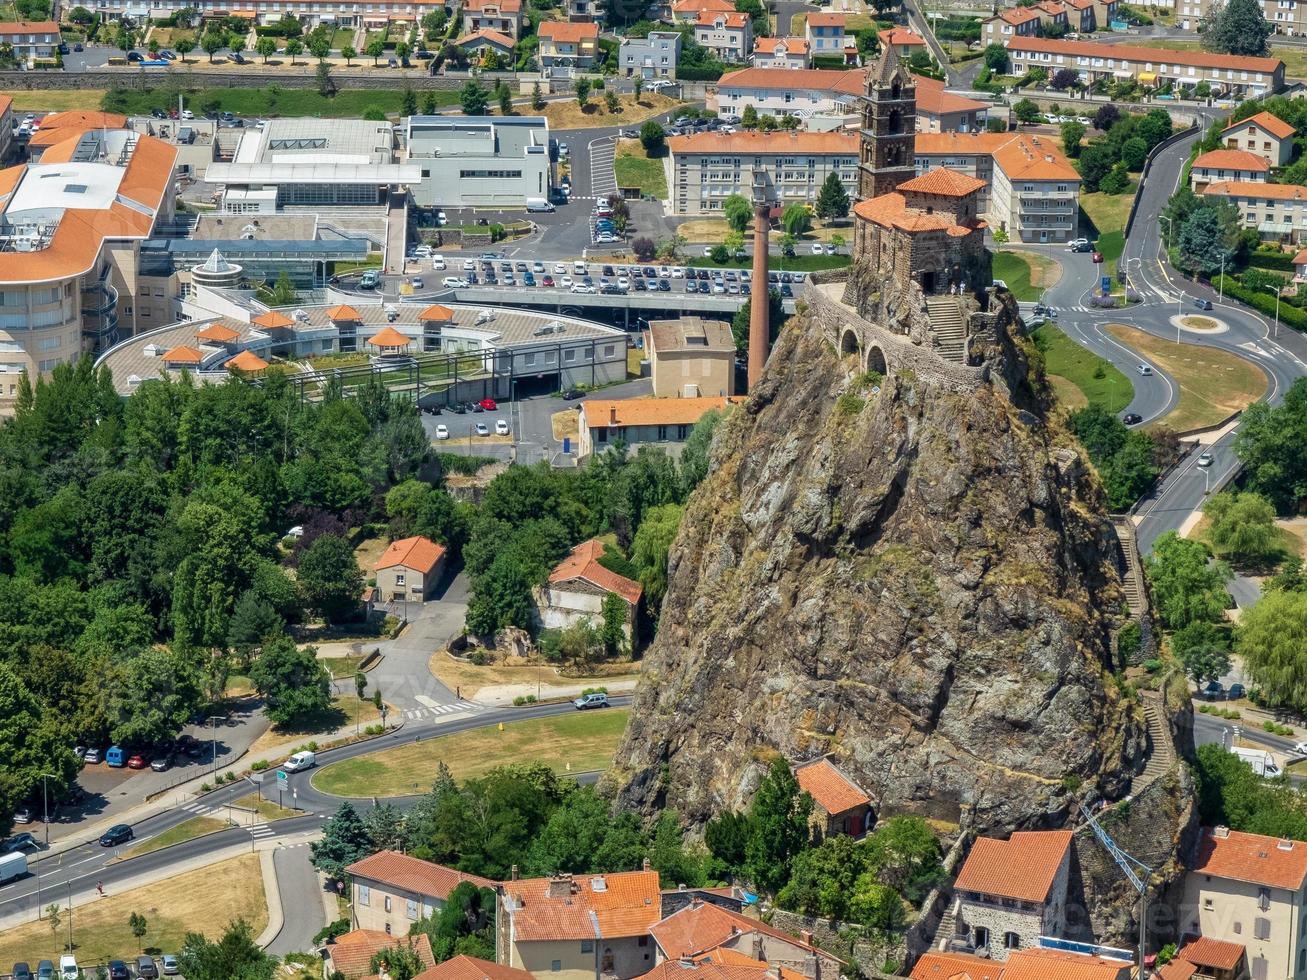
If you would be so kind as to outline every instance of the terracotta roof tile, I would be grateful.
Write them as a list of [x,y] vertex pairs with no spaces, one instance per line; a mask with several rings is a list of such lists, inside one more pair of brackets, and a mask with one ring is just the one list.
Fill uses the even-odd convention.
[[1010,52],[1025,51],[1073,56],[1098,57],[1144,64],[1149,63],[1252,71],[1272,74],[1284,65],[1279,58],[1226,55],[1200,51],[1180,51],[1160,48],[1128,46],[1096,42],[1040,38],[1032,36],[1018,36],[1011,39],[1008,46]]
[[1292,890],[1302,889],[1307,872],[1307,841],[1281,841],[1273,837],[1230,831],[1226,837],[1218,837],[1209,828],[1204,833],[1194,871],[1219,877]]
[[985,181],[945,168],[937,168],[899,185],[899,191],[903,191],[953,197],[964,197],[974,193],[987,186]]
[[1228,169],[1257,172],[1267,172],[1270,168],[1269,163],[1261,156],[1244,150],[1228,149],[1219,149],[1202,154],[1194,159],[1193,168]]
[[[446,553],[446,547],[423,536],[415,536],[392,542],[374,565],[374,570],[380,570],[391,567],[399,566],[427,573],[432,570]],[[423,861],[419,864],[445,870],[442,866]],[[394,852],[380,852],[388,855]],[[397,866],[399,862],[391,862]]]
[[696,21],[696,26],[714,27],[720,24],[731,29],[743,29],[748,21],[748,15],[737,11],[700,11]]
[[711,132],[672,137],[666,141],[672,153],[699,153],[710,154],[737,153],[742,155],[795,153],[809,155],[821,154],[857,156],[859,137],[855,132],[824,132],[791,130],[767,133],[742,131],[730,134]]
[[337,305],[327,310],[326,314],[329,320],[336,322],[345,322],[356,321],[360,319],[360,315],[354,307],[346,305]]
[[808,15],[806,22],[807,26],[826,27],[846,27],[848,18],[846,14],[829,12],[815,12]]
[[41,133],[53,129],[121,129],[127,127],[127,116],[110,112],[81,110],[67,110],[48,114],[41,119]]
[[330,947],[333,968],[344,974],[347,980],[357,980],[372,975],[370,963],[373,953],[400,945],[409,945],[427,967],[434,966],[435,960],[428,935],[424,933],[406,937],[396,937],[377,930],[359,929],[339,936]]
[[888,228],[895,228],[913,233],[934,231],[949,232],[956,228],[958,237],[984,227],[984,222],[978,220],[971,226],[957,226],[951,216],[937,212],[932,214],[908,207],[904,195],[894,192],[858,202],[853,209],[855,214]]
[[[918,114],[937,115],[960,112],[973,112],[987,109],[989,104],[947,92],[945,82],[923,76],[915,78],[916,96],[916,107]],[[918,141],[922,134],[917,134]]]
[[678,0],[671,6],[674,14],[686,15],[706,10],[710,11],[725,12],[735,11],[734,5],[726,0]]
[[904,28],[894,27],[879,32],[878,36],[882,45],[903,46],[918,46],[925,47],[926,43],[923,37],[910,30]]
[[199,364],[202,360],[202,355],[200,351],[187,345],[181,345],[166,352],[163,356],[164,363],[191,364]]
[[270,364],[250,351],[246,350],[238,353],[227,361],[224,366],[228,370],[237,370],[249,373],[254,373],[265,370]]
[[1159,969],[1157,973],[1158,980],[1191,980],[1199,970],[1196,966],[1178,957]]
[[[456,886],[465,881],[481,888],[494,888],[499,883],[394,851],[382,850],[347,867],[346,871],[352,875],[442,900],[446,899]],[[379,562],[377,568],[390,567]]]
[[408,337],[392,327],[387,326],[372,337],[368,338],[367,343],[377,347],[404,347],[414,342],[412,338]]
[[1133,962],[1050,949],[1037,948],[1016,951],[1011,953],[1001,973],[1002,980],[1130,980],[1133,969]]
[[997,17],[1010,24],[1017,25],[1040,19],[1039,13],[1031,8],[1011,8],[1000,11]]
[[1292,260],[1295,265],[1307,264],[1307,249],[1304,249],[1296,254]]
[[824,952],[794,936],[760,921],[706,902],[693,902],[658,922],[650,931],[658,945],[668,959],[673,961],[687,957],[697,957],[714,950],[741,934],[758,933],[790,944],[806,953],[814,953],[835,960],[832,955]]
[[1039,180],[1064,180],[1070,182],[1078,182],[1081,176],[1049,139],[1022,133],[996,150],[993,155],[995,162],[1010,179]]
[[611,570],[598,563],[604,552],[603,543],[597,539],[592,539],[578,545],[558,564],[550,575],[548,582],[556,584],[575,579],[582,579],[597,587],[617,594],[632,604],[638,603],[642,593],[642,585]]
[[661,905],[658,872],[650,870],[597,875],[578,875],[571,879],[571,891],[564,897],[549,897],[550,878],[525,879],[503,883],[506,898],[514,903],[510,912],[514,937],[519,941],[584,940],[642,936],[648,934],[660,915]]
[[586,399],[581,405],[582,414],[590,428],[637,425],[666,424],[694,424],[707,412],[713,410],[721,411],[743,400],[739,397],[706,396],[694,398],[665,398],[645,397],[614,400]]
[[745,68],[723,75],[718,84],[719,91],[725,88],[743,88],[767,90],[814,91],[857,96],[862,94],[865,86],[865,71],[861,69],[847,70],[764,68]]
[[448,307],[438,304],[432,304],[423,309],[418,316],[418,320],[422,322],[431,321],[449,321],[454,319],[453,311]]
[[[762,980],[770,968],[768,963],[728,950],[721,950],[687,963],[676,960],[666,960],[635,980]],[[781,980],[804,980],[803,974],[795,970],[776,968]]]
[[1295,128],[1267,111],[1262,111],[1237,122],[1233,122],[1222,131],[1223,134],[1239,128],[1246,128],[1250,125],[1257,125],[1279,139],[1284,139],[1294,136]]
[[1221,195],[1235,197],[1250,197],[1279,200],[1302,200],[1307,198],[1307,186],[1290,184],[1278,184],[1254,181],[1220,181],[1209,185],[1203,191],[1204,195]]
[[58,34],[60,25],[53,21],[28,22],[22,21],[0,23],[0,36],[16,34]]
[[483,11],[488,7],[498,9],[501,13],[512,14],[520,13],[522,7],[521,0],[466,0],[465,6],[466,10],[479,12]]
[[1070,846],[1071,831],[1038,831],[1034,832],[1016,832],[1006,841],[983,837],[976,839],[955,884],[955,891],[966,891],[1032,902],[1044,902]]
[[271,329],[293,327],[294,321],[287,316],[275,310],[270,310],[251,319],[251,323],[258,326]]
[[464,955],[458,955],[418,974],[413,980],[534,980],[534,976],[527,971]]
[[578,22],[546,21],[539,25],[537,33],[540,38],[549,38],[557,42],[580,43],[586,41],[596,42],[598,38],[599,24],[592,22]]
[[836,815],[870,803],[870,798],[826,758],[798,767],[794,772],[801,789],[809,793],[817,804],[829,814]]
[[792,37],[769,37],[756,39],[754,45],[754,54],[775,54],[779,46],[784,46],[786,53],[790,55],[806,55],[808,51],[808,43],[805,39]]
[[229,343],[236,340],[240,337],[239,332],[214,321],[196,332],[197,339],[211,341],[219,343]]
[[1185,943],[1179,951],[1181,956],[1187,961],[1198,966],[1210,967],[1220,970],[1234,970],[1245,956],[1245,947],[1241,944],[1200,936]]
[[910,974],[910,980],[953,980],[964,977],[970,980],[999,980],[1003,964],[971,954],[952,952],[937,952],[932,951],[923,954],[916,962]]
[[507,49],[511,49],[515,43],[513,39],[497,31],[482,29],[470,33],[459,38],[455,42],[456,46],[463,47],[482,40]]

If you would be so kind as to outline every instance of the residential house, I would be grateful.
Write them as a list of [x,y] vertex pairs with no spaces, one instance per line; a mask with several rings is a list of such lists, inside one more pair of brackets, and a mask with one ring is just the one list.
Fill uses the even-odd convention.
[[465,955],[457,955],[416,975],[412,980],[534,980],[534,976],[526,971]]
[[1204,980],[1248,980],[1249,974],[1245,947],[1241,944],[1226,942],[1203,936],[1185,938],[1173,961],[1159,972],[1161,980],[1190,980],[1195,977]]
[[995,961],[985,957],[959,952],[933,951],[923,954],[916,962],[910,975],[912,980],[1028,980],[1131,980],[1134,962],[1089,954],[1043,948],[1015,951],[1006,961]]
[[875,820],[870,797],[829,759],[824,757],[795,767],[795,776],[801,789],[812,797],[814,805],[811,822],[816,825],[824,836],[843,834],[854,837],[861,837],[871,828]]
[[809,62],[809,50],[807,41],[802,38],[778,38],[762,37],[755,39],[752,60],[752,65],[757,68],[796,69],[807,69]]
[[421,535],[393,541],[374,565],[376,577],[376,600],[382,602],[424,602],[431,597],[444,572],[446,547]]
[[730,13],[735,11],[734,5],[728,0],[675,0],[671,6],[672,22],[676,24],[696,24],[703,13]]
[[516,39],[520,37],[523,15],[522,0],[466,0],[462,8],[462,31],[465,36],[480,31],[492,31]]
[[572,22],[544,21],[537,27],[539,42],[538,56],[542,67],[548,68],[557,66],[586,70],[594,67],[598,50],[599,26],[593,22]]
[[[955,903],[955,934],[976,950],[995,960],[1007,960],[1014,951],[1036,947],[1040,936],[1060,936],[1064,930],[1067,887],[1070,874],[1071,831],[1014,832],[1008,840],[977,837],[954,884]],[[1013,874],[1018,867],[1022,873]]]
[[[780,207],[793,202],[814,204],[827,177],[836,173],[851,200],[857,195],[858,135],[849,131],[823,132],[790,130],[771,132],[702,133],[667,139],[671,177],[669,188],[674,214],[683,215],[720,213],[726,198],[735,193],[750,197],[758,175],[762,177],[760,187],[769,202]],[[792,71],[785,74],[805,74],[809,72]],[[720,393],[705,388],[705,393]]]
[[664,888],[661,893],[661,910],[663,919],[696,901],[711,903],[737,913],[741,912],[746,902],[747,897],[744,889],[739,886],[705,887],[688,887],[679,884],[676,888]]
[[569,22],[585,22],[598,20],[602,15],[603,7],[600,0],[566,0],[565,8]]
[[1200,81],[1207,81],[1214,94],[1241,98],[1258,97],[1276,92],[1284,86],[1284,63],[1278,58],[1228,55],[1201,51],[1178,51],[1169,49],[1127,46],[1088,41],[1045,38],[1021,34],[1005,39],[1014,75],[1023,75],[1033,68],[1043,68],[1051,77],[1062,68],[1078,71],[1082,83],[1090,84],[1100,80],[1115,81],[1130,78],[1145,86],[1175,85],[1185,88],[1196,86]]
[[913,54],[918,52],[929,53],[925,39],[920,35],[907,28],[893,27],[879,32],[878,37],[883,51],[891,47],[897,49],[899,57],[905,64],[909,62]]
[[1301,244],[1307,242],[1307,186],[1256,182],[1225,181],[1208,185],[1203,192],[1204,196],[1227,200],[1237,208],[1244,228],[1256,230],[1263,241],[1290,244]]
[[454,44],[465,52],[469,59],[475,62],[482,60],[485,52],[491,51],[503,58],[512,57],[515,42],[513,38],[494,30],[482,29],[465,35],[457,39]]
[[33,22],[15,21],[0,24],[0,44],[8,44],[12,47],[15,60],[21,64],[28,65],[36,59],[53,59],[61,39],[58,22],[50,21]]
[[741,116],[746,105],[753,105],[758,114],[779,117],[789,114],[810,122],[816,116],[844,117],[853,115],[865,85],[865,72],[858,69],[846,70],[747,68],[725,74],[718,82],[715,96],[709,95],[709,107],[723,114]]
[[1307,282],[1307,248],[1296,254],[1293,259],[1294,270],[1295,272],[1294,281],[1300,283]]
[[803,975],[790,970],[773,967],[767,963],[733,951],[715,951],[692,959],[665,960],[637,980],[802,980]]
[[947,133],[951,132],[968,133],[984,131],[989,104],[946,91],[945,82],[924,76],[917,76],[915,80],[916,94],[916,121],[915,128],[917,133]]
[[587,399],[580,406],[578,441],[578,456],[582,458],[620,441],[632,448],[649,443],[676,445],[683,444],[698,421],[709,411],[722,411],[741,399],[719,396],[694,398],[633,398],[617,400]]
[[699,45],[707,49],[722,61],[738,63],[744,61],[752,51],[753,40],[751,19],[748,14],[737,12],[716,12],[702,11],[695,22],[695,38]]
[[1039,0],[1032,9],[1037,10],[1041,16],[1040,31],[1045,36],[1063,36],[1070,28],[1068,13],[1068,8],[1058,0]]
[[1220,826],[1204,830],[1197,857],[1185,880],[1185,897],[1182,906],[1189,918],[1178,925],[1185,933],[1245,946],[1249,971],[1254,978],[1303,980],[1307,975],[1307,929],[1303,928],[1307,902],[1307,843],[1239,832]]
[[840,961],[829,953],[814,946],[809,935],[797,937],[757,920],[707,902],[697,901],[659,921],[650,931],[656,946],[658,962],[681,962],[698,959],[706,954],[717,954],[719,960],[728,954],[741,955],[766,963],[769,967],[793,971],[812,980],[839,977]]
[[551,980],[627,980],[645,974],[655,965],[654,944],[649,933],[660,917],[659,877],[657,871],[648,870],[590,875],[563,874],[545,878],[504,881],[496,928],[497,962]]
[[1191,188],[1195,194],[1202,194],[1209,185],[1220,182],[1232,181],[1239,182],[1266,182],[1269,178],[1270,164],[1259,154],[1237,149],[1219,149],[1201,154],[1193,161],[1190,174]]
[[424,967],[434,967],[435,961],[429,937],[426,933],[419,933],[410,938],[406,933],[394,935],[388,932],[371,929],[356,928],[340,936],[324,947],[326,954],[326,970],[328,974],[339,972],[348,980],[361,980],[378,975],[371,968],[371,959],[374,954],[399,945],[405,946],[415,953]]
[[730,323],[720,320],[708,320],[694,316],[684,316],[676,320],[651,320],[645,335],[645,350],[651,365],[653,393],[656,397],[697,397],[706,394],[731,396],[735,393],[735,361],[736,349]]
[[1221,138],[1224,146],[1229,149],[1244,151],[1262,156],[1270,167],[1283,167],[1289,163],[1293,149],[1294,127],[1268,112],[1263,111],[1245,119],[1232,123],[1222,131]]
[[645,79],[666,78],[675,79],[683,38],[679,31],[650,31],[647,38],[623,37],[619,47],[619,63],[622,73],[627,77],[639,76]]
[[610,570],[599,562],[605,551],[603,543],[597,539],[592,539],[576,546],[552,571],[546,583],[535,592],[537,614],[544,629],[563,629],[585,619],[597,626],[602,620],[602,604],[610,593],[618,596],[626,603],[626,615],[623,629],[628,645],[633,642],[633,628],[642,592],[641,584]]
[[496,882],[394,851],[382,850],[346,867],[351,879],[352,924],[358,929],[386,936],[406,936],[415,921],[429,917],[443,908],[448,896],[459,883],[468,882],[479,888],[498,888]]
[[847,14],[817,11],[809,14],[805,20],[805,38],[808,42],[812,55],[818,58],[841,57],[846,64],[857,64],[857,49],[855,40],[847,34]]
[[982,39],[984,44],[1002,44],[1006,46],[1011,38],[1022,36],[1037,36],[1040,30],[1041,18],[1039,11],[1032,7],[1014,7],[1001,10],[994,16],[982,21]]

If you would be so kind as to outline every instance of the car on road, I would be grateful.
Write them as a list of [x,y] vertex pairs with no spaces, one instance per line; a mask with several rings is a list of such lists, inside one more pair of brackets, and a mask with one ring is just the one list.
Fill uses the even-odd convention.
[[563,400],[568,401],[579,399],[584,397],[584,392],[578,388],[569,388],[562,393]]
[[127,768],[135,770],[143,770],[149,765],[148,760],[140,753],[131,755],[127,761]]
[[489,435],[489,427],[483,422],[477,422],[474,428],[475,434],[479,437],[484,437]]
[[1146,364],[1139,364],[1137,367],[1137,372],[1142,376],[1148,377],[1153,375],[1153,371],[1152,367]]
[[179,965],[177,956],[174,954],[164,954],[162,957],[162,971],[165,976],[179,975]]
[[418,275],[411,278],[411,284],[414,289],[420,290],[425,288],[424,279]]
[[575,699],[573,702],[575,708],[579,710],[585,710],[593,708],[600,708],[607,707],[609,703],[606,693],[602,692],[591,692]]
[[443,424],[437,424],[435,430],[435,438],[438,440],[448,440],[450,437],[450,432],[447,425]]
[[157,980],[159,973],[153,958],[147,955],[138,956],[136,963],[136,976],[141,980]]
[[481,408],[486,411],[495,411],[497,408],[497,402],[492,398],[487,397],[480,400],[478,403]]
[[84,45],[79,42],[73,45],[73,52],[84,52]]
[[1091,242],[1086,238],[1078,238],[1067,242],[1067,250],[1075,252],[1087,249]]
[[1092,263],[1100,264],[1104,262],[1104,257],[1100,251],[1094,251],[1092,254]]
[[466,288],[469,284],[466,279],[459,277],[444,277],[442,281],[442,286],[446,288]]
[[309,750],[303,750],[293,754],[283,763],[281,768],[286,772],[290,773],[303,771],[312,768],[316,763],[316,756],[314,752]]
[[108,964],[108,974],[109,980],[130,980],[130,975],[126,963],[120,960],[111,960]]
[[1196,308],[1206,311],[1213,311],[1213,305],[1211,301],[1207,299],[1199,298],[1194,300]]
[[1142,422],[1142,416],[1137,413],[1130,412],[1125,414],[1122,418],[1123,423],[1128,426],[1136,425]]
[[72,954],[63,954],[60,958],[60,974],[61,980],[78,980],[81,973],[75,958]]
[[824,249],[821,243],[813,243],[811,247],[811,252],[815,255],[819,255],[823,254]]
[[157,755],[150,763],[150,767],[152,771],[159,772],[164,772],[171,768],[174,762],[173,756],[171,752],[167,752]]
[[131,827],[126,824],[117,824],[108,829],[98,840],[101,847],[112,847],[133,839],[134,833]]
[[1214,461],[1212,454],[1208,451],[1204,451],[1199,456],[1197,462],[1197,466],[1205,468],[1212,466]]
[[26,806],[20,806],[15,811],[13,818],[13,822],[19,824],[27,824],[31,823],[33,818],[31,809]]
[[23,832],[13,836],[6,840],[3,846],[3,852],[7,854],[22,851],[39,851],[41,846],[38,840],[29,832]]
[[143,55],[138,52],[133,51],[128,53],[127,57],[128,63],[139,63],[145,60]]
[[13,980],[33,980],[33,975],[27,962],[18,962],[14,964],[12,972]]
[[497,435],[509,435],[509,426],[507,421],[503,419],[498,419],[495,423],[495,431]]
[[1294,754],[1298,754],[1307,755],[1307,741],[1296,743],[1293,749]]

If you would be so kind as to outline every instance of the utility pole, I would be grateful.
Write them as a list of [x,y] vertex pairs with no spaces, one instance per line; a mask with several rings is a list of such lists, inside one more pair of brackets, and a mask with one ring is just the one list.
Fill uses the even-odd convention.
[[1140,902],[1138,980],[1145,980],[1147,975],[1145,971],[1147,898],[1148,883],[1153,870],[1123,851],[1097,821],[1088,807],[1082,804],[1080,808],[1081,813],[1098,839],[1138,893]]
[[47,778],[58,778],[53,774],[41,773],[43,789],[43,809],[44,839],[46,847],[49,848],[49,823],[48,800],[48,789]]

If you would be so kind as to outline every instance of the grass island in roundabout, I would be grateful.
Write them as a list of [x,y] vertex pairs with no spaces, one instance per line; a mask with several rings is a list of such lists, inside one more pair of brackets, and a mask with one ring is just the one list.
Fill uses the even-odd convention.
[[580,711],[502,724],[502,730],[495,724],[386,749],[328,765],[312,776],[313,787],[324,794],[354,798],[410,796],[427,792],[439,763],[443,761],[456,779],[475,778],[499,766],[523,762],[547,763],[555,772],[585,773],[609,768],[629,717],[629,708],[610,708],[596,711]]

